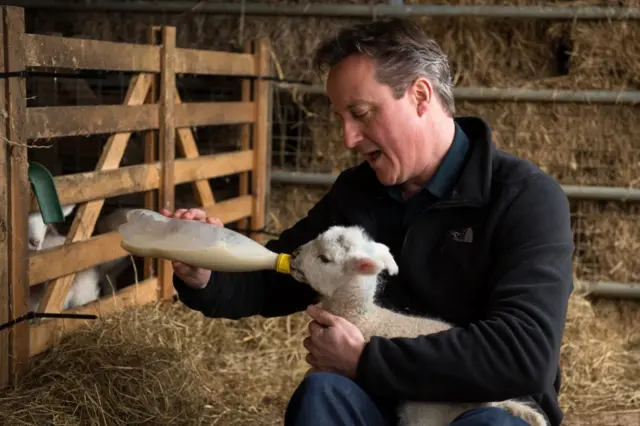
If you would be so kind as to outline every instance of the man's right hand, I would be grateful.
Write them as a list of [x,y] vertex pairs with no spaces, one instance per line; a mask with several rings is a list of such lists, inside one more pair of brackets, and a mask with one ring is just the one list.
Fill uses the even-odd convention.
[[[198,268],[188,265],[179,261],[173,261],[172,264],[175,274],[190,287],[197,289],[204,288],[208,283],[211,275],[211,271],[206,269]],[[207,223],[215,226],[219,226],[223,227],[224,225],[217,217],[208,217],[204,211],[199,209],[178,209],[173,214],[166,209],[162,208],[159,212],[163,215],[170,218],[176,218],[186,220],[194,220]]]

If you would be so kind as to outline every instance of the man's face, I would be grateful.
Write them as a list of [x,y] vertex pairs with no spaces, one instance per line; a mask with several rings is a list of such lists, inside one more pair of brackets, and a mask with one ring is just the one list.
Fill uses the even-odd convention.
[[424,160],[424,150],[420,146],[424,140],[422,120],[426,106],[412,88],[401,99],[394,99],[392,89],[376,81],[374,63],[369,57],[353,55],[343,60],[331,68],[327,79],[326,90],[334,111],[342,119],[345,148],[358,151],[374,170],[380,182],[384,185],[402,184],[419,172],[419,166]]

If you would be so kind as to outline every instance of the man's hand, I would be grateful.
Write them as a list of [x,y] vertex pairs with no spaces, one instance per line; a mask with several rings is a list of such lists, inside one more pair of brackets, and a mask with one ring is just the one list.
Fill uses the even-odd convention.
[[309,352],[306,358],[307,362],[311,365],[314,371],[321,371],[339,373],[351,378],[355,378],[358,363],[366,342],[359,329],[353,324],[341,317],[333,315],[311,304],[306,311],[315,320],[309,323],[309,335],[302,343]]
[[[208,283],[211,275],[211,271],[206,269],[196,268],[178,261],[173,261],[172,264],[175,274],[179,277],[189,286],[196,289],[205,287]],[[217,226],[224,226],[220,219],[213,217],[207,217],[205,211],[198,209],[179,209],[172,213],[164,208],[159,211],[163,216],[187,220],[193,220],[203,222]]]

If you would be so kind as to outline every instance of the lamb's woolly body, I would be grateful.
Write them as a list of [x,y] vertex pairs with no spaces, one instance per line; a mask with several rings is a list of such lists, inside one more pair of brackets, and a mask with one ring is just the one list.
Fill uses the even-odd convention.
[[[100,276],[96,267],[92,267],[78,272],[75,275],[72,286],[65,298],[63,310],[66,310],[81,306],[98,299],[100,295],[100,291],[99,282]],[[30,287],[29,302],[29,310],[36,311],[44,294],[47,282]],[[46,235],[41,245],[41,249],[44,250],[62,245],[67,241],[65,237],[56,233]]]
[[[311,286],[320,293],[322,300],[320,304],[322,308],[351,322],[357,326],[367,342],[373,335],[386,338],[405,337],[412,338],[448,330],[453,325],[434,319],[407,315],[380,307],[374,303],[380,273],[385,268],[392,276],[398,273],[398,267],[386,246],[370,239],[360,227],[341,227],[335,226],[321,234],[314,240],[302,246],[293,253],[291,264],[294,278]],[[520,402],[509,400],[508,401],[474,404],[438,403],[409,401],[402,404],[399,411],[400,426],[447,426],[460,414],[475,407],[488,406],[496,406],[521,418],[533,426],[547,426],[545,418],[532,407]]]

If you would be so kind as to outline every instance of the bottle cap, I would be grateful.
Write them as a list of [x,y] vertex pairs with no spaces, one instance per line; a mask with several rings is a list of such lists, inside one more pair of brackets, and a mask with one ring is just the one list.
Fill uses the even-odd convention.
[[277,259],[276,262],[276,268],[277,272],[286,274],[290,274],[291,270],[290,269],[290,255],[286,254],[279,254]]

